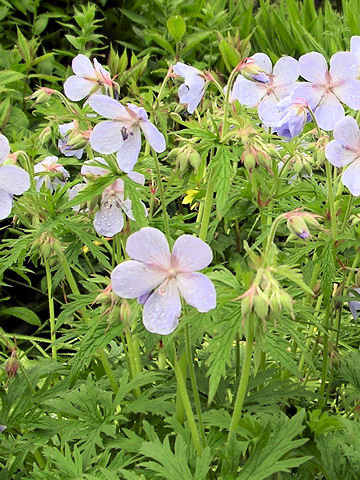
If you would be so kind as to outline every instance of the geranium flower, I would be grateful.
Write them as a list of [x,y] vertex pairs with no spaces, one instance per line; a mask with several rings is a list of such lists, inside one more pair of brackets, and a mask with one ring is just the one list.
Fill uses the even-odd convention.
[[38,191],[40,190],[43,185],[52,192],[54,192],[58,185],[65,185],[66,180],[69,176],[69,172],[60,164],[58,162],[58,157],[54,156],[48,156],[34,166],[34,173],[39,173],[42,175],[35,175],[36,186]]
[[178,325],[181,309],[180,294],[186,302],[201,312],[207,312],[216,307],[216,292],[213,283],[203,274],[196,271],[207,267],[212,260],[212,252],[209,246],[200,239],[190,235],[183,235],[177,239],[171,254],[165,235],[155,228],[146,227],[128,237],[126,248],[126,252],[133,260],[126,261],[115,267],[111,276],[112,288],[117,295],[123,298],[140,298],[144,302],[143,315],[143,322],[146,329],[152,333],[156,333],[164,335],[170,334]]
[[327,131],[333,130],[336,124],[345,117],[344,109],[340,101],[355,110],[360,109],[360,81],[356,79],[359,71],[357,58],[352,52],[339,52],[334,54],[330,60],[330,70],[328,70],[327,63],[324,57],[320,53],[314,52],[303,55],[299,60],[300,73],[303,78],[311,83],[304,82],[296,88],[294,95],[305,99],[310,103],[315,105],[315,109],[314,114],[320,128]]
[[74,130],[75,126],[74,122],[70,122],[60,125],[59,126],[59,130],[61,137],[58,141],[58,147],[60,151],[64,156],[69,157],[73,156],[79,159],[83,156],[84,148],[77,149],[73,149],[73,147],[67,143],[69,138],[69,133]]
[[231,99],[237,99],[240,103],[250,107],[258,106],[258,114],[263,123],[268,125],[273,119],[276,109],[276,104],[282,99],[290,95],[294,90],[297,84],[296,81],[299,75],[299,68],[297,60],[288,56],[280,58],[273,67],[270,59],[266,54],[260,53],[255,53],[249,60],[255,60],[255,65],[263,70],[255,75],[250,75],[251,80],[240,75],[236,78],[231,95]]
[[185,82],[179,87],[178,94],[180,103],[187,104],[187,110],[191,115],[199,104],[204,94],[205,90],[205,75],[199,70],[193,67],[180,62],[177,62],[173,67],[174,73],[184,78]]
[[[106,237],[111,237],[123,230],[124,224],[124,214],[132,220],[135,220],[131,207],[131,200],[124,197],[124,181],[120,178],[109,186],[105,188],[102,194],[101,202],[99,210],[95,214],[93,224],[97,233]],[[96,157],[91,161],[86,161],[80,172],[87,178],[92,177],[96,177],[108,174],[110,171],[106,166],[106,161],[100,157]],[[138,184],[144,184],[145,178],[143,175],[137,172],[132,172],[127,175]],[[105,168],[98,166],[92,164],[94,160],[98,163],[104,164]]]
[[359,128],[355,119],[351,117],[346,117],[337,124],[334,130],[334,140],[328,143],[325,149],[325,155],[328,161],[333,165],[337,167],[342,167],[348,165],[342,176],[342,183],[348,188],[352,195],[356,196],[360,196],[360,135]]
[[279,135],[287,138],[290,140],[301,133],[306,123],[312,120],[309,112],[309,108],[313,109],[313,105],[309,105],[307,101],[293,94],[283,99],[276,105],[276,109],[274,113],[274,117],[269,124],[273,131]]
[[65,81],[64,86],[65,95],[72,101],[80,101],[91,93],[96,93],[103,85],[106,89],[113,84],[113,80],[111,79],[110,75],[100,64],[95,58],[94,61],[94,67],[90,60],[84,54],[79,54],[72,60],[72,69],[75,74],[71,76]]
[[[13,165],[2,165],[0,168],[0,219],[5,219],[10,215],[13,203],[13,195],[18,195],[22,194],[30,188],[30,178],[28,173],[20,167]],[[0,135],[0,166],[6,160],[10,152],[10,146],[8,140],[4,135]]]
[[90,136],[90,144],[93,149],[99,153],[108,154],[117,152],[117,161],[120,169],[127,173],[131,172],[138,158],[141,146],[141,131],[154,150],[159,153],[163,152],[166,149],[165,138],[159,131],[148,119],[147,113],[144,108],[128,103],[126,107],[122,105],[117,101],[107,96],[98,94],[94,94],[89,98],[88,102],[95,112],[111,120],[99,122],[94,128]]

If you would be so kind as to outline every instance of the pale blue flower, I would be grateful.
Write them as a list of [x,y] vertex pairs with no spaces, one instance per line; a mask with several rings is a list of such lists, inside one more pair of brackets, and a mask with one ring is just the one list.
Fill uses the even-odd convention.
[[126,252],[132,260],[125,261],[113,269],[111,277],[112,288],[117,295],[123,298],[138,298],[144,303],[143,314],[143,322],[146,329],[152,333],[166,335],[174,331],[178,324],[181,311],[181,305],[180,294],[186,302],[201,312],[207,312],[216,307],[216,293],[214,285],[208,277],[196,271],[207,267],[212,261],[212,252],[210,247],[200,239],[190,235],[182,235],[176,240],[171,254],[165,235],[155,228],[146,227],[128,237],[126,248]]
[[249,76],[251,80],[240,75],[236,78],[231,95],[232,100],[236,99],[242,104],[248,107],[258,106],[258,113],[259,117],[264,124],[269,125],[273,119],[276,112],[276,107],[279,101],[292,93],[297,85],[296,81],[299,75],[299,68],[298,63],[294,58],[287,56],[280,58],[273,67],[270,59],[266,54],[258,53],[249,58],[255,60],[254,65],[261,69],[259,73]]
[[97,152],[105,154],[117,153],[117,161],[121,170],[127,173],[131,172],[138,158],[141,146],[141,131],[154,150],[159,153],[164,151],[166,147],[165,138],[153,124],[148,119],[147,113],[144,108],[128,103],[126,107],[122,105],[117,101],[105,95],[95,94],[89,98],[88,102],[95,112],[111,120],[99,122],[94,128],[90,136],[90,145]]
[[187,110],[191,115],[199,104],[204,94],[205,90],[205,75],[199,70],[194,67],[185,64],[178,61],[173,67],[174,73],[184,78],[184,83],[179,87],[178,94],[180,103],[187,105]]
[[337,52],[331,57],[329,70],[325,59],[320,53],[312,52],[304,55],[299,59],[300,75],[310,83],[305,82],[300,83],[293,95],[303,98],[315,106],[314,114],[320,128],[327,131],[333,130],[336,124],[345,117],[345,113],[341,102],[356,110],[360,109],[360,82],[357,78],[359,67],[357,56],[350,52]]

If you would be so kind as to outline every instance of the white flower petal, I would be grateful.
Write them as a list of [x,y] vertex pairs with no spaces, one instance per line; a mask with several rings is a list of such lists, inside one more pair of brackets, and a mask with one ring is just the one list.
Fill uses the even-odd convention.
[[165,281],[165,282],[153,292],[145,303],[143,311],[143,322],[146,329],[152,333],[167,335],[175,330],[178,324],[181,311],[181,304],[180,297],[177,285],[175,280]]
[[121,144],[117,150],[117,160],[119,168],[123,171],[127,173],[131,172],[133,170],[134,166],[138,159],[139,154],[141,147],[141,135],[139,126],[135,126],[131,128],[131,130],[126,132],[122,137],[123,139],[127,134],[127,138],[121,142]]
[[350,50],[352,54],[353,52],[356,56],[360,57],[360,36],[352,36],[350,40]]
[[5,165],[0,167],[0,189],[5,191],[12,195],[14,194],[18,195],[23,193],[29,189],[30,185],[30,178],[28,173],[23,169],[17,166],[13,165]]
[[129,236],[126,246],[126,251],[129,256],[134,259],[145,263],[149,265],[157,266],[167,271],[170,267],[170,252],[168,243],[164,234],[160,231],[151,227],[145,227]]
[[4,135],[0,135],[0,164],[4,162],[7,158],[10,152],[10,146],[8,140]]
[[75,76],[71,76],[64,82],[64,91],[66,96],[72,101],[77,101],[81,100],[87,96],[96,85],[94,81],[86,79],[81,77]]
[[119,200],[115,198],[110,198],[112,199],[107,199],[101,202],[100,209],[95,213],[93,225],[97,233],[106,237],[112,237],[123,229],[124,223],[124,219],[123,214]]
[[348,149],[344,144],[337,140],[333,140],[328,143],[325,148],[325,155],[328,161],[333,165],[337,167],[342,167],[350,163],[356,159],[359,155],[359,154]]
[[269,57],[265,54],[260,52],[253,55],[250,58],[254,59],[259,67],[267,73],[271,73],[272,71],[272,63]]
[[132,119],[124,106],[122,105],[116,100],[108,96],[100,94],[94,94],[89,97],[88,102],[95,112],[104,117],[110,119],[120,119],[132,123]]
[[89,141],[92,148],[97,152],[104,154],[109,154],[113,153],[119,149],[124,142],[122,134],[122,129],[124,126],[121,122],[117,121],[108,120],[100,122],[96,125],[90,135]]
[[334,139],[339,141],[345,144],[349,149],[358,154],[360,153],[360,134],[359,127],[355,119],[352,117],[346,116],[341,122],[337,123],[334,129]]
[[284,56],[279,59],[274,66],[273,73],[275,76],[275,84],[284,83],[291,83],[296,81],[299,75],[299,65],[297,60],[289,56]]
[[330,92],[324,95],[322,100],[316,109],[314,113],[316,119],[320,128],[327,131],[333,130],[338,122],[342,120],[345,116],[344,109],[343,107],[335,95]]
[[359,61],[356,55],[350,52],[337,52],[331,57],[330,62],[330,72],[333,82],[337,82],[344,79],[349,80],[355,80],[358,74],[359,66]]
[[347,167],[342,176],[342,181],[344,185],[348,188],[352,195],[356,196],[360,196],[360,159],[353,162]]
[[7,218],[10,214],[12,209],[13,200],[12,202],[12,195],[5,191],[0,189],[0,220]]
[[172,264],[177,271],[184,272],[194,272],[202,269],[208,266],[211,262],[213,258],[212,250],[207,243],[198,238],[191,235],[181,235],[176,241],[173,247],[171,258]]
[[167,275],[164,272],[157,269],[153,269],[141,262],[130,260],[122,263],[115,267],[111,275],[111,282],[113,290],[117,295],[123,298],[136,298],[150,292],[164,281]]
[[165,139],[162,133],[149,121],[141,121],[139,125],[143,132],[146,139],[154,150],[159,153],[163,152],[166,148],[166,144]]
[[322,84],[326,82],[326,78],[328,70],[327,63],[324,57],[320,53],[316,52],[311,52],[304,55],[299,58],[299,67],[300,75],[305,79],[311,82],[318,84]]
[[195,273],[177,274],[176,280],[181,294],[187,303],[195,308],[200,312],[204,313],[216,307],[216,290],[211,280],[202,273],[194,272]]
[[234,83],[232,94],[232,98],[237,99],[240,103],[250,107],[254,106],[266,95],[267,89],[267,85],[255,81],[251,81],[239,75],[236,79]]
[[145,184],[145,176],[138,172],[132,171],[127,174],[127,175],[131,180],[138,184],[143,185]]
[[79,54],[73,59],[72,64],[72,69],[75,74],[76,75],[81,77],[95,79],[94,68],[91,62],[88,57],[82,54]]
[[[107,162],[101,157],[94,157],[93,159],[85,161],[82,167],[81,168],[81,174],[85,176],[87,175],[91,176],[101,176],[109,174],[111,171],[108,166]],[[98,166],[93,163],[99,163],[104,164],[104,168]]]

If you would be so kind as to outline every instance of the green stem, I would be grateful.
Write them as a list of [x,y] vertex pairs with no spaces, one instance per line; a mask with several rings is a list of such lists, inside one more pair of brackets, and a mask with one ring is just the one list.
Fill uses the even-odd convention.
[[[136,357],[133,340],[131,331],[130,330],[128,326],[125,330],[126,341],[128,350],[130,365],[131,374],[132,378],[134,378],[138,372],[137,367],[137,362],[135,358]],[[134,394],[137,398],[141,395],[141,391],[139,387],[135,389],[134,390]]]
[[192,387],[195,403],[196,412],[199,426],[201,441],[202,446],[205,447],[206,443],[205,438],[203,421],[202,416],[202,412],[200,399],[198,389],[196,377],[194,368],[193,357],[191,348],[190,331],[189,324],[186,322],[185,329],[186,353],[187,359],[187,363],[189,370]]
[[46,273],[46,277],[48,297],[49,314],[50,330],[51,345],[52,357],[55,361],[57,359],[56,342],[55,321],[55,317],[54,302],[52,292],[52,280],[50,267],[48,261],[44,258],[44,264]]
[[155,163],[156,172],[161,203],[163,218],[163,223],[166,237],[169,243],[170,243],[170,230],[167,213],[165,199],[163,186],[161,177],[160,166],[157,155],[155,151],[153,151],[153,156]]
[[226,134],[228,121],[229,102],[230,94],[232,89],[232,85],[235,77],[238,72],[235,68],[230,74],[227,86],[224,103],[223,125],[222,126],[221,141],[223,142]]
[[252,354],[254,338],[254,329],[253,320],[251,316],[248,319],[248,331],[246,341],[244,360],[241,377],[237,393],[233,414],[231,420],[229,432],[228,437],[228,442],[230,443],[236,433],[239,423],[242,412],[243,405],[246,393],[250,373]]
[[199,238],[205,242],[206,242],[207,238],[207,234],[210,218],[213,202],[213,196],[215,188],[214,182],[213,182],[212,178],[209,178],[208,181],[206,194],[204,207],[201,225],[200,229]]
[[44,470],[46,466],[46,464],[39,450],[40,449],[35,449],[32,453],[38,465],[41,470]]
[[271,228],[268,235],[267,240],[265,251],[267,254],[270,249],[276,233],[276,231],[281,222],[281,221],[285,219],[285,215],[283,213],[276,218],[272,224]]
[[325,330],[324,334],[323,355],[322,370],[321,379],[321,383],[319,391],[319,398],[318,400],[319,408],[323,408],[326,402],[325,393],[325,388],[328,371],[329,342],[329,338],[328,331],[330,315],[330,301],[328,301],[326,305],[324,326]]
[[104,369],[105,373],[106,373],[113,391],[116,394],[118,391],[118,386],[115,378],[111,370],[110,365],[105,353],[104,349],[100,349],[98,353]]
[[328,162],[326,162],[326,170],[328,189],[328,203],[330,211],[331,221],[331,225],[333,237],[334,241],[337,237],[337,231],[336,214],[334,198],[333,190],[333,186],[332,171],[331,164]]
[[340,229],[340,237],[344,231],[346,227],[346,225],[350,216],[352,205],[353,207],[353,198],[354,198],[351,194],[349,198],[343,222]]
[[[177,384],[176,401],[176,418],[179,423],[183,425],[184,423],[185,413],[183,400],[181,395],[180,388],[179,384]],[[180,357],[178,361],[177,360],[178,365],[181,370],[182,374],[182,377],[186,379],[187,362],[186,353],[185,351]]]
[[191,433],[193,442],[198,456],[201,456],[203,449],[193,413],[191,406],[190,400],[187,392],[186,385],[183,375],[181,366],[180,365],[176,358],[175,359],[174,368],[178,387],[179,391],[181,397]]

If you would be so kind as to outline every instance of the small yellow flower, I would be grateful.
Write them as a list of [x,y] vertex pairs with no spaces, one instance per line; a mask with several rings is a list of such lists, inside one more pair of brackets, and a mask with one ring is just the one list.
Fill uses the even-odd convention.
[[195,208],[197,203],[198,203],[197,201],[192,205],[195,195],[199,192],[196,188],[196,190],[188,190],[187,189],[186,194],[182,202],[184,204],[190,204],[191,206],[191,210]]
[[[82,248],[82,252],[86,254],[87,253],[89,252],[89,247],[86,245],[85,244]],[[102,245],[102,242],[98,241],[94,241],[92,242],[95,246],[99,246]]]

